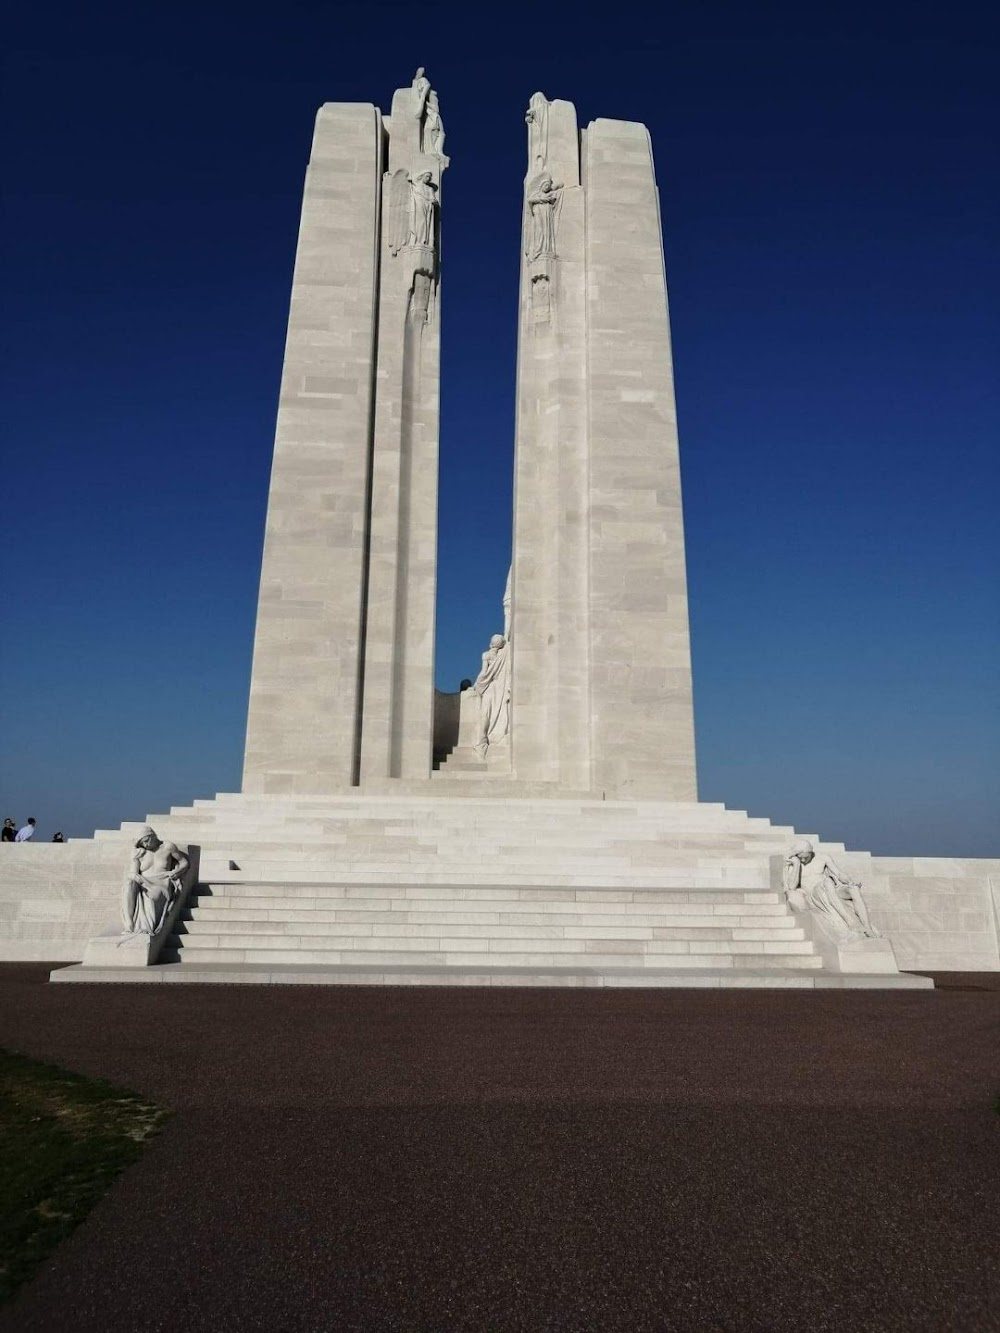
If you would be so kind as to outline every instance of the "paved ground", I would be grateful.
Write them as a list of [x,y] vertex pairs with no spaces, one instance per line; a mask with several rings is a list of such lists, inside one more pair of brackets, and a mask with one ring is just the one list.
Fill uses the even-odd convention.
[[431,1330],[600,1330],[935,1330],[1000,1330],[1000,1001],[1000,977],[949,977],[936,992],[600,992],[198,987],[47,987],[41,965],[0,966],[0,1044],[129,1086],[178,1110],[168,1128],[0,1319],[2,1330]]

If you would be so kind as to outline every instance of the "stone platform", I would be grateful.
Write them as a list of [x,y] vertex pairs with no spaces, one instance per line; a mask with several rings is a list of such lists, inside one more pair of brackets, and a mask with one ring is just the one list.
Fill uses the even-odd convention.
[[[852,976],[829,970],[802,917],[794,916],[773,880],[773,857],[783,855],[796,831],[716,805],[692,802],[606,801],[590,798],[528,799],[501,794],[505,783],[489,782],[489,796],[474,791],[412,795],[355,792],[326,797],[223,796],[149,819],[161,837],[200,848],[200,879],[157,964],[128,979],[325,984],[611,986],[756,986],[931,985],[893,970]],[[121,864],[141,825],[126,824],[120,830],[99,832],[91,845]],[[118,969],[74,967],[52,974],[59,981],[117,981]],[[110,920],[115,907],[112,882],[104,915]]]
[[199,965],[174,962],[158,965],[141,972],[70,965],[51,972],[50,981],[98,984],[129,983],[184,983],[238,985],[309,985],[475,987],[686,989],[933,989],[932,978],[903,973],[878,975],[842,974],[739,968],[728,972],[695,968],[679,971],[649,969],[633,970],[494,968],[490,970],[422,967],[375,968],[337,965],[307,967],[227,964]]

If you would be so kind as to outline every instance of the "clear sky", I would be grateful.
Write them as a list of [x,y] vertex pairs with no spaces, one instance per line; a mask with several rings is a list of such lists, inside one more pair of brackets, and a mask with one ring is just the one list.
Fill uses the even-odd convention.
[[451,163],[443,188],[443,349],[438,684],[455,689],[497,627],[509,551],[516,301],[525,104],[533,90],[575,101],[581,123],[600,116],[640,120],[650,126],[662,199],[680,420],[701,796],[884,854],[1000,855],[1000,623],[997,6],[693,3],[639,6],[426,4],[52,3],[17,9],[7,21],[2,120],[6,144],[0,817],[39,818],[39,835],[80,834],[238,788],[268,474],[301,187],[316,107],[325,100],[388,103],[421,62],[439,91]]

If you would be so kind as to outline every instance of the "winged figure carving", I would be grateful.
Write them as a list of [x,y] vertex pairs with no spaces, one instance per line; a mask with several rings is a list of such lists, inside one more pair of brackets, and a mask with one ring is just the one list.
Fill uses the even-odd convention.
[[410,187],[407,170],[400,168],[393,173],[388,182],[386,201],[386,221],[385,234],[390,251],[395,256],[406,244],[409,236],[410,208]]

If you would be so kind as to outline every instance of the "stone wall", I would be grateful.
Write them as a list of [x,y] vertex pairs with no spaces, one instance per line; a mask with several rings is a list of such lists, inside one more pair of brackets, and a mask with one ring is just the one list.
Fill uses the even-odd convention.
[[892,941],[900,969],[927,971],[1000,971],[1000,860],[954,858],[924,858],[872,857],[870,879],[865,883],[866,898],[874,922]]
[[115,919],[118,909],[120,888],[128,854],[128,837],[116,842],[73,841],[63,844],[4,844],[0,850],[0,961],[80,961],[87,940]]

